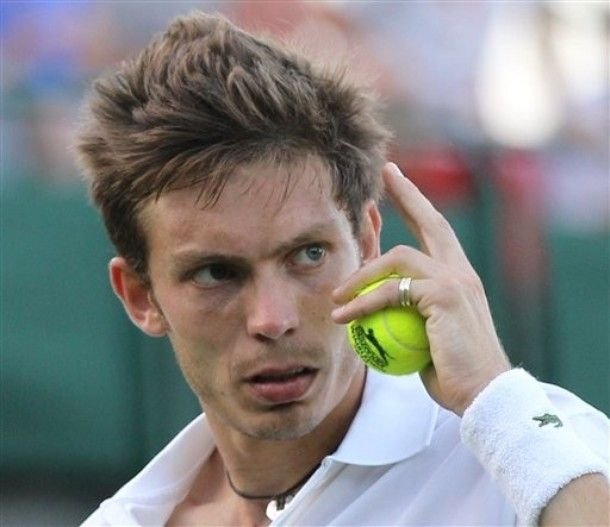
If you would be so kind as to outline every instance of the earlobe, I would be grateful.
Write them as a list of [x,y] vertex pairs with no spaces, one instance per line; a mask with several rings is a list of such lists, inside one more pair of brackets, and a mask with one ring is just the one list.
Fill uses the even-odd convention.
[[152,293],[149,285],[145,284],[123,257],[113,257],[109,263],[109,276],[113,290],[122,303],[131,321],[145,333],[150,336],[157,337],[165,336],[167,330],[166,322],[162,313],[152,298]]
[[360,231],[360,244],[363,263],[380,256],[381,252],[380,243],[382,220],[377,204],[371,200],[365,204],[362,217],[362,223]]

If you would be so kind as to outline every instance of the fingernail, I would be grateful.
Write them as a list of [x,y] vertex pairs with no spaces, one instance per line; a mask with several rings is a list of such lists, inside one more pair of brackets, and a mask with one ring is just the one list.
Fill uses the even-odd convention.
[[390,161],[388,164],[391,169],[391,170],[395,171],[399,171],[399,168],[395,162]]

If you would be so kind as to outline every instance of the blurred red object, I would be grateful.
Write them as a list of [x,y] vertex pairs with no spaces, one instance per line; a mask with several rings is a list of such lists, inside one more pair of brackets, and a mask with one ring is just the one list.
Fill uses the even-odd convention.
[[428,146],[424,148],[402,150],[392,154],[390,158],[394,160],[409,179],[434,203],[440,206],[453,205],[468,202],[474,194],[474,184],[471,172],[464,154],[453,148],[442,146]]
[[523,295],[530,295],[543,285],[548,268],[548,258],[545,235],[544,180],[543,167],[539,156],[533,152],[514,150],[508,150],[497,155],[492,165],[492,174],[501,197],[500,222],[501,228],[500,239],[502,243],[501,251],[505,277],[509,282],[513,291],[517,289]]

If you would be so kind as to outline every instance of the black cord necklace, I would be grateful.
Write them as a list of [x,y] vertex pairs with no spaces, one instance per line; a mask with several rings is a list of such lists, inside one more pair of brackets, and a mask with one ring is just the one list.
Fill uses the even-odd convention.
[[268,500],[270,502],[267,508],[267,516],[272,520],[276,518],[270,518],[270,513],[276,513],[284,509],[286,505],[294,496],[297,492],[309,479],[318,468],[319,464],[318,463],[315,467],[296,483],[288,489],[278,494],[270,495],[254,495],[243,492],[236,488],[227,470],[225,472],[229,485],[235,494],[247,500]]

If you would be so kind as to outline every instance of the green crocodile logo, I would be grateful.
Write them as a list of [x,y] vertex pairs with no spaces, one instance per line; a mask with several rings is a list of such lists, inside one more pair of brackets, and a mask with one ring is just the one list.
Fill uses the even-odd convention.
[[377,351],[385,366],[389,364],[389,360],[394,358],[384,349],[376,338],[373,329],[368,329],[365,335],[366,339],[372,344]]
[[539,428],[547,425],[553,424],[555,428],[562,427],[563,423],[558,416],[553,414],[546,413],[540,416],[534,417],[533,416],[533,420],[539,422]]
[[354,349],[362,358],[366,363],[384,372],[389,364],[389,360],[393,358],[381,345],[377,339],[372,329],[365,330],[360,324],[355,324],[349,327],[353,339]]

